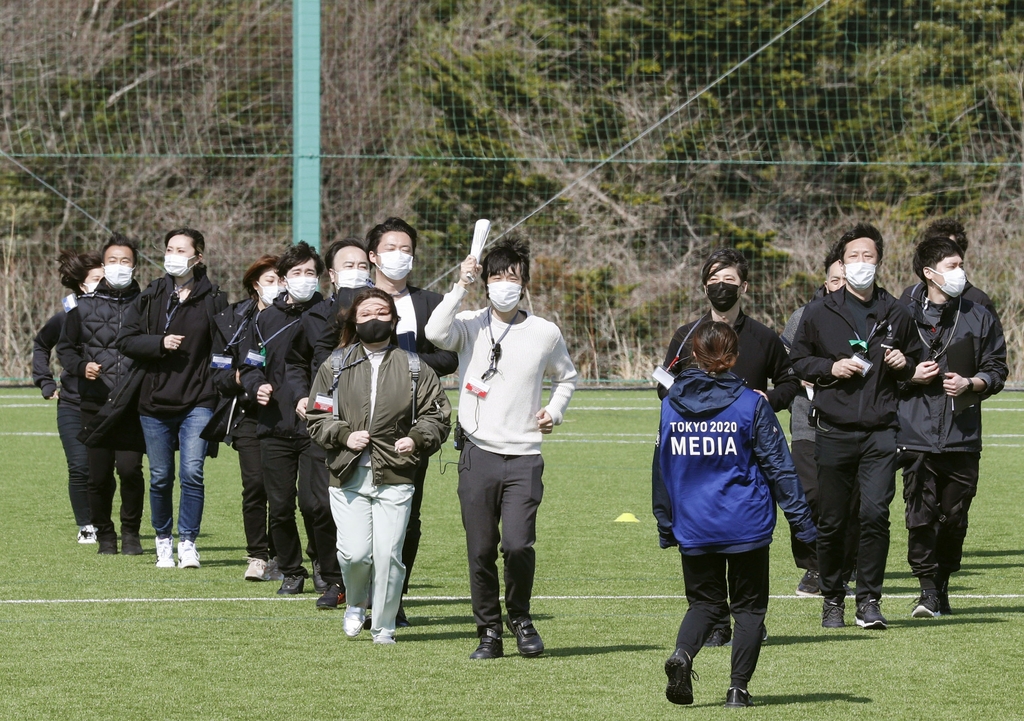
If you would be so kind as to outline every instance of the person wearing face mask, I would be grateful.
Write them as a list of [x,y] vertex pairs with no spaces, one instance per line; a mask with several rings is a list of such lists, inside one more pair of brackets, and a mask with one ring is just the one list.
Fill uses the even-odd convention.
[[897,413],[899,384],[910,380],[924,350],[908,309],[875,283],[875,271],[882,258],[884,243],[880,231],[864,222],[843,234],[838,243],[846,281],[845,287],[811,303],[804,312],[789,354],[797,375],[816,386],[812,405],[816,414],[815,439],[819,490],[817,551],[820,589],[823,597],[822,627],[837,628],[845,625],[843,570],[851,494],[855,486],[860,488],[859,526],[860,532],[857,556],[856,625],[868,629],[886,629],[887,621],[879,609],[889,544],[889,507],[895,491]]
[[357,292],[343,322],[339,346],[319,368],[308,399],[307,421],[311,437],[326,450],[331,475],[330,502],[337,530],[337,553],[343,573],[347,604],[343,625],[345,634],[352,639],[362,631],[369,601],[373,608],[371,631],[375,644],[393,644],[405,568],[401,554],[414,492],[413,481],[424,458],[437,451],[449,434],[450,405],[435,373],[415,355],[398,347],[395,331],[399,319],[392,295],[372,287]]
[[211,366],[215,385],[223,398],[235,401],[231,421],[225,441],[237,452],[242,486],[242,510],[243,526],[246,539],[247,565],[243,579],[255,582],[283,579],[277,568],[275,549],[269,537],[268,522],[268,508],[257,428],[258,405],[241,384],[240,371],[243,365],[250,327],[256,315],[273,304],[280,292],[279,277],[276,270],[278,258],[266,253],[249,266],[242,277],[243,299],[231,305],[215,317],[217,334]]
[[112,391],[108,417],[93,430],[94,444],[99,444],[99,437],[110,433],[109,419],[116,418],[130,399],[136,398],[150,466],[150,507],[156,538],[157,568],[174,568],[173,554],[175,451],[179,456],[180,499],[177,522],[179,537],[177,551],[179,568],[200,568],[200,556],[195,544],[200,531],[205,499],[204,470],[206,454],[216,452],[217,445],[208,443],[201,435],[212,416],[218,400],[210,362],[216,334],[215,316],[227,307],[227,297],[209,280],[203,260],[206,240],[201,232],[188,227],[172,230],[165,235],[164,276],[153,281],[132,303],[117,338],[117,349],[136,363],[125,382]]
[[898,458],[903,474],[906,525],[908,530],[908,563],[922,590],[911,611],[914,617],[925,618],[952,614],[948,594],[950,576],[960,568],[970,506],[977,492],[982,441],[981,401],[1001,391],[1008,374],[1005,339],[997,319],[985,307],[964,297],[966,278],[963,268],[963,252],[955,242],[942,234],[924,239],[916,248],[912,267],[922,282],[911,296],[908,305],[921,341],[928,350],[926,359],[917,365],[911,383],[905,384],[899,407]]
[[[318,253],[308,244],[301,241],[282,252],[276,267],[284,291],[270,306],[258,313],[249,327],[240,373],[240,381],[246,392],[258,404],[256,434],[259,439],[264,482],[269,510],[270,535],[277,554],[278,567],[283,577],[278,593],[284,595],[302,594],[308,573],[303,565],[301,540],[295,518],[296,499],[305,525],[308,544],[307,553],[314,563],[321,557],[318,544],[325,542],[333,549],[334,537],[324,540],[318,533],[316,525],[316,498],[311,489],[310,466],[302,460],[308,453],[310,441],[305,422],[306,401],[310,383],[308,367],[289,365],[288,357],[296,337],[301,331],[302,316],[323,299],[316,289],[325,266]],[[329,584],[342,582],[338,570],[335,576],[323,578]]]
[[[365,237],[370,263],[375,267],[375,286],[385,291],[395,299],[399,319],[396,331],[399,347],[407,351],[417,353],[425,364],[440,378],[455,372],[458,366],[457,355],[436,347],[426,335],[425,327],[432,313],[442,300],[441,294],[408,285],[407,280],[413,266],[418,236],[416,229],[400,218],[391,217],[370,229]],[[407,593],[422,534],[421,509],[429,458],[422,458],[422,465],[414,481],[415,490],[403,554],[406,571],[403,594]],[[403,606],[400,606],[397,619],[399,628],[410,625]],[[329,340],[336,340],[336,334]]]
[[73,515],[78,528],[77,540],[79,544],[96,544],[95,527],[91,525],[88,492],[89,465],[88,460],[88,448],[77,438],[82,426],[78,377],[66,368],[61,372],[59,388],[50,366],[51,354],[59,340],[68,311],[76,306],[80,297],[94,291],[103,275],[102,257],[96,252],[81,253],[71,250],[62,250],[57,260],[60,283],[72,293],[63,299],[63,308],[49,318],[34,338],[32,361],[33,382],[40,390],[44,399],[57,401],[57,426],[68,469],[68,492]]
[[[558,326],[526,312],[521,306],[530,276],[529,246],[522,240],[506,237],[485,256],[481,268],[472,254],[462,262],[459,279],[435,310],[426,326],[426,334],[436,346],[458,353],[460,394],[457,432],[465,434],[460,457],[458,492],[466,534],[472,603],[479,641],[470,659],[491,659],[503,656],[502,617],[496,561],[499,547],[504,558],[505,602],[509,629],[515,637],[520,654],[529,658],[540,655],[545,647],[530,615],[535,566],[536,517],[543,494],[541,440],[560,423],[575,389],[577,374]],[[482,272],[487,284],[488,306],[479,310],[458,312],[469,286]],[[544,376],[552,379],[548,405],[541,405]]]
[[[815,432],[810,420],[811,402],[814,391],[813,384],[802,380],[803,391],[795,396],[790,407],[791,452],[801,484],[815,523],[818,515],[818,484],[816,463],[814,458]],[[819,575],[816,546],[800,540],[795,533],[791,533],[791,548],[796,566],[805,571],[796,588],[796,596],[820,596]],[[854,571],[859,533],[857,514],[859,506],[859,490],[855,487],[851,496],[843,573],[844,583],[848,583]],[[824,263],[825,282],[813,295],[811,303],[843,287],[845,282],[838,247],[834,245],[826,255]],[[789,352],[807,304],[798,308],[788,320],[781,335],[783,343]],[[853,593],[847,589],[847,595]]]
[[[117,349],[116,340],[132,304],[142,291],[133,277],[138,258],[138,244],[122,235],[114,233],[103,248],[104,276],[93,293],[80,299],[77,307],[69,312],[57,348],[60,363],[78,378],[83,428],[89,427],[105,404],[112,390],[125,381],[134,362]],[[121,552],[127,555],[142,555],[140,529],[144,504],[145,482],[142,467],[145,444],[137,412],[130,411],[122,416],[120,426],[105,445],[88,449],[89,471],[88,489],[91,524],[95,527],[100,554],[112,555],[118,553],[117,536],[111,516],[116,487],[115,468],[120,479],[120,498]]]
[[[369,260],[361,239],[350,237],[333,242],[328,248],[324,256],[333,292],[302,315],[298,330],[287,354],[286,361],[292,372],[303,377],[302,383],[308,387],[320,366],[335,348],[337,339],[336,318],[347,311],[355,294],[370,286]],[[313,562],[313,581],[316,592],[320,594],[315,607],[324,610],[336,609],[345,599],[345,591],[335,546],[336,530],[330,506],[329,491],[330,474],[326,464],[326,451],[315,442],[309,445],[301,460],[300,475],[309,477],[311,491],[315,499],[310,509],[311,523],[309,530],[316,536],[316,542],[307,548],[307,554],[316,549],[317,557]]]
[[[735,249],[725,248],[714,251],[703,264],[701,271],[701,282],[711,307],[702,317],[677,329],[668,347],[663,368],[675,377],[684,369],[692,365],[691,336],[701,324],[710,321],[729,323],[738,333],[740,353],[733,372],[750,388],[765,398],[776,412],[788,407],[800,389],[800,383],[793,371],[784,346],[778,334],[766,326],[745,315],[741,310],[740,297],[748,291],[749,266],[745,257]],[[728,614],[723,614],[706,643],[709,647],[725,646],[731,638]],[[656,452],[652,464],[652,482],[657,486],[659,470]],[[670,391],[664,384],[658,384],[659,398],[663,400]],[[773,385],[769,390],[769,378]]]

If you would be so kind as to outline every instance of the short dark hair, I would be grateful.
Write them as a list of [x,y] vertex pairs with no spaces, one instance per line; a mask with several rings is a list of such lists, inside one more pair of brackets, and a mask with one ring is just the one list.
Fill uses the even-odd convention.
[[276,269],[278,274],[283,278],[293,268],[310,260],[314,260],[316,273],[318,277],[324,273],[324,262],[314,248],[304,241],[301,241],[289,247],[279,256]]
[[61,284],[76,294],[82,294],[81,286],[84,282],[90,270],[103,267],[102,257],[96,252],[81,253],[68,249],[60,251],[58,259],[58,270]]
[[879,263],[881,262],[884,250],[884,241],[881,233],[877,228],[870,224],[866,223],[859,223],[842,235],[837,243],[836,247],[838,251],[840,260],[844,260],[845,250],[848,244],[856,239],[865,238],[871,239],[875,243]]
[[182,235],[189,237],[191,241],[196,254],[204,254],[205,250],[205,238],[201,231],[187,227],[184,227],[168,231],[165,235],[164,240],[164,245],[165,249],[170,240],[175,236]]
[[698,367],[706,372],[715,374],[727,371],[734,366],[738,358],[738,335],[730,324],[716,321],[703,323],[698,326],[695,332],[692,345],[692,352]]
[[258,297],[257,291],[252,287],[265,272],[272,270],[276,272],[276,267],[279,257],[268,254],[264,254],[253,263],[245,272],[242,279],[243,288],[251,299],[256,300]]
[[357,292],[342,321],[338,348],[353,344],[358,338],[355,326],[358,307],[368,299],[374,298],[386,301],[391,311],[392,319],[392,330],[390,342],[394,345],[398,344],[396,329],[399,318],[394,298],[388,293],[378,288],[368,287]]
[[953,256],[963,257],[963,251],[959,244],[946,235],[931,235],[916,246],[913,258],[913,271],[922,281],[927,282],[923,272],[926,267],[934,269],[937,264],[946,258]]
[[942,235],[948,238],[952,238],[960,248],[963,253],[966,253],[969,244],[963,224],[958,220],[954,218],[941,218],[929,224],[922,235],[926,238]]
[[832,245],[825,256],[824,263],[824,270],[827,276],[829,270],[834,263],[842,261],[842,253],[839,248],[839,244],[837,243]]
[[714,251],[703,264],[701,271],[701,286],[706,286],[710,277],[719,271],[731,267],[736,268],[742,282],[747,282],[749,271],[749,263],[741,252],[731,248],[721,248]]
[[509,270],[517,271],[522,281],[524,286],[530,281],[530,247],[527,241],[515,235],[511,235],[501,240],[484,256],[482,264],[484,282],[493,275],[499,275]]
[[355,247],[366,253],[366,248],[362,239],[353,236],[349,236],[340,240],[337,240],[330,244],[323,257],[324,262],[327,269],[333,269],[333,261],[338,252],[347,247]]
[[402,232],[409,236],[412,245],[413,255],[415,255],[418,235],[416,230],[403,219],[396,217],[390,217],[383,222],[370,229],[366,236],[365,249],[369,252],[377,253],[377,248],[383,235],[388,232]]
[[117,246],[127,247],[132,251],[133,259],[133,266],[138,266],[139,246],[138,242],[119,233],[113,233],[102,248],[101,257],[105,257],[106,250],[112,247]]

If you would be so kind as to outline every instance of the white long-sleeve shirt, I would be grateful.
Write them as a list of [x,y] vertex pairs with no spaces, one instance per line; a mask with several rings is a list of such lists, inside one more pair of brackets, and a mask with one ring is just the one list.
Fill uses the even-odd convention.
[[[552,381],[551,399],[546,407],[555,425],[560,424],[575,388],[577,375],[559,328],[553,323],[533,315],[509,327],[492,312],[489,333],[487,309],[459,312],[459,308],[468,291],[456,283],[435,309],[425,327],[425,335],[435,346],[458,353],[460,392],[458,415],[461,426],[474,444],[490,452],[508,455],[540,455],[542,437],[536,416],[541,409],[541,397],[545,375]],[[489,367],[492,339],[496,341],[503,336],[500,359],[497,364],[497,373],[486,382],[489,387],[486,397],[481,398],[467,390],[467,381],[480,380]]]

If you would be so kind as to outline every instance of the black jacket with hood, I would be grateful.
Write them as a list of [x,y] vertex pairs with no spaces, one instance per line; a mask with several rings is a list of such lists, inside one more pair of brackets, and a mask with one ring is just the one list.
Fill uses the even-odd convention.
[[980,452],[982,448],[982,418],[980,402],[954,413],[955,399],[947,396],[943,388],[943,381],[949,369],[947,349],[966,344],[974,360],[974,367],[968,376],[982,379],[987,385],[976,400],[982,400],[1001,391],[1008,374],[1005,339],[997,320],[986,308],[961,296],[946,303],[936,327],[924,319],[923,312],[928,300],[922,286],[909,297],[909,308],[922,341],[929,349],[927,358],[938,363],[940,373],[928,384],[905,383],[899,407],[900,428],[897,438],[898,445],[909,450],[935,453],[952,452]]
[[[833,426],[849,430],[877,430],[898,427],[898,384],[911,379],[924,350],[908,309],[881,287],[875,286],[874,291],[877,302],[868,315],[868,337],[859,340],[855,319],[846,304],[859,301],[843,288],[807,305],[790,351],[790,359],[798,376],[816,385],[813,405],[819,416],[819,424],[823,427]],[[865,340],[868,345],[867,360],[873,364],[866,376],[856,373],[849,379],[835,378],[831,372],[834,361],[853,357],[856,351],[850,341]],[[907,360],[905,367],[895,371],[884,362],[885,344],[901,350]]]

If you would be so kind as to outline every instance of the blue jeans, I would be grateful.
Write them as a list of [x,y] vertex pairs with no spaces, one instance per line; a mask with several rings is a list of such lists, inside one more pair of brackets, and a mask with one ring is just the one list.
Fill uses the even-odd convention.
[[208,442],[200,438],[200,434],[211,418],[213,411],[208,408],[196,407],[185,413],[161,418],[139,415],[145,438],[150,467],[150,499],[152,522],[157,538],[172,537],[173,521],[174,453],[176,445],[180,453],[180,471],[181,483],[178,530],[180,540],[194,541],[199,534],[204,504],[204,486],[203,471]]

